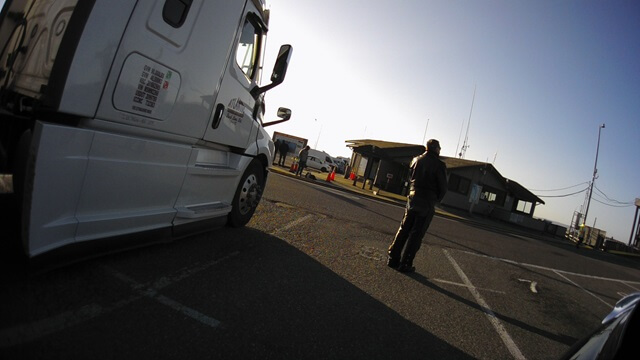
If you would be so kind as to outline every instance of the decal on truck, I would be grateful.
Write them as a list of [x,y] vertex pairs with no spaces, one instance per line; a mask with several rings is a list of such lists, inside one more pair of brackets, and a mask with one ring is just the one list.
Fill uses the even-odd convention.
[[226,116],[233,124],[242,123],[243,116],[246,106],[244,102],[240,99],[237,98],[230,101],[227,108],[227,112]]
[[145,57],[138,54],[131,54],[125,62],[114,95],[114,106],[120,110],[161,120],[166,119],[170,114],[176,99],[180,84],[180,77],[178,73]]

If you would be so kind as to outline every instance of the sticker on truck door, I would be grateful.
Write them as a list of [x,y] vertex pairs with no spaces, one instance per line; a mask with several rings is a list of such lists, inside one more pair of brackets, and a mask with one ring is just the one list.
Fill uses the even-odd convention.
[[226,116],[234,125],[238,123],[242,123],[242,121],[246,107],[245,103],[241,99],[237,98],[231,100],[227,108],[227,112]]
[[176,100],[181,80],[179,73],[134,52],[126,59],[115,89],[113,100],[114,106],[119,110],[160,120],[165,120],[170,114]]

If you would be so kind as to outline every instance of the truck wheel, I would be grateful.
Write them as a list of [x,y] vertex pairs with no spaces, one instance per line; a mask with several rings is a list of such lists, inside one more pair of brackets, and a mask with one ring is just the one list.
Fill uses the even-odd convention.
[[228,216],[228,225],[234,227],[241,227],[248,223],[254,213],[263,193],[264,181],[264,171],[258,160],[253,160],[249,165],[242,176],[235,194],[232,205],[232,209]]

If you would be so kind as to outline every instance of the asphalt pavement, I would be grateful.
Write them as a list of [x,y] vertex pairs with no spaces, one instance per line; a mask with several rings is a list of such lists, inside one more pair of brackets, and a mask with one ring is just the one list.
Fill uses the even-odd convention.
[[[287,166],[272,165],[269,170],[274,173],[338,190],[365,196],[388,203],[404,207],[406,203],[406,197],[381,190],[375,187],[370,188],[369,182],[364,187],[361,180],[354,184],[353,180],[346,179],[343,174],[335,174],[335,180],[329,182],[328,175],[330,174],[320,172],[313,169],[306,169],[303,176],[296,176],[290,169],[290,162],[286,162]],[[448,207],[438,206],[436,209],[436,215],[467,223],[473,226],[501,233],[519,234],[523,236],[533,237],[540,240],[557,241],[569,243],[567,239],[556,237],[493,219],[477,214],[471,214],[462,210]],[[589,246],[584,246],[585,249],[592,250]]]

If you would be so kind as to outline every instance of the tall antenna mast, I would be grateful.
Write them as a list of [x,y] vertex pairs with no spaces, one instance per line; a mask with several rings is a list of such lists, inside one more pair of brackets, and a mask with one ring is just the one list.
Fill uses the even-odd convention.
[[423,140],[422,144],[424,145],[426,140],[426,135],[429,123],[430,118],[429,120],[428,118],[427,123],[425,129],[424,135],[423,136]]
[[474,103],[475,101],[476,87],[474,84],[474,90],[471,107],[469,118],[467,125],[467,128],[465,138],[463,145],[459,154],[460,158],[464,158],[466,154],[466,150],[467,150],[469,146],[468,143],[468,137],[470,122],[472,114]]
[[459,147],[460,143],[461,136],[464,128],[464,118],[463,121],[461,124],[461,128],[459,136],[457,145],[456,146],[456,151],[454,155],[454,156],[458,155],[461,156],[461,153],[458,152]]

